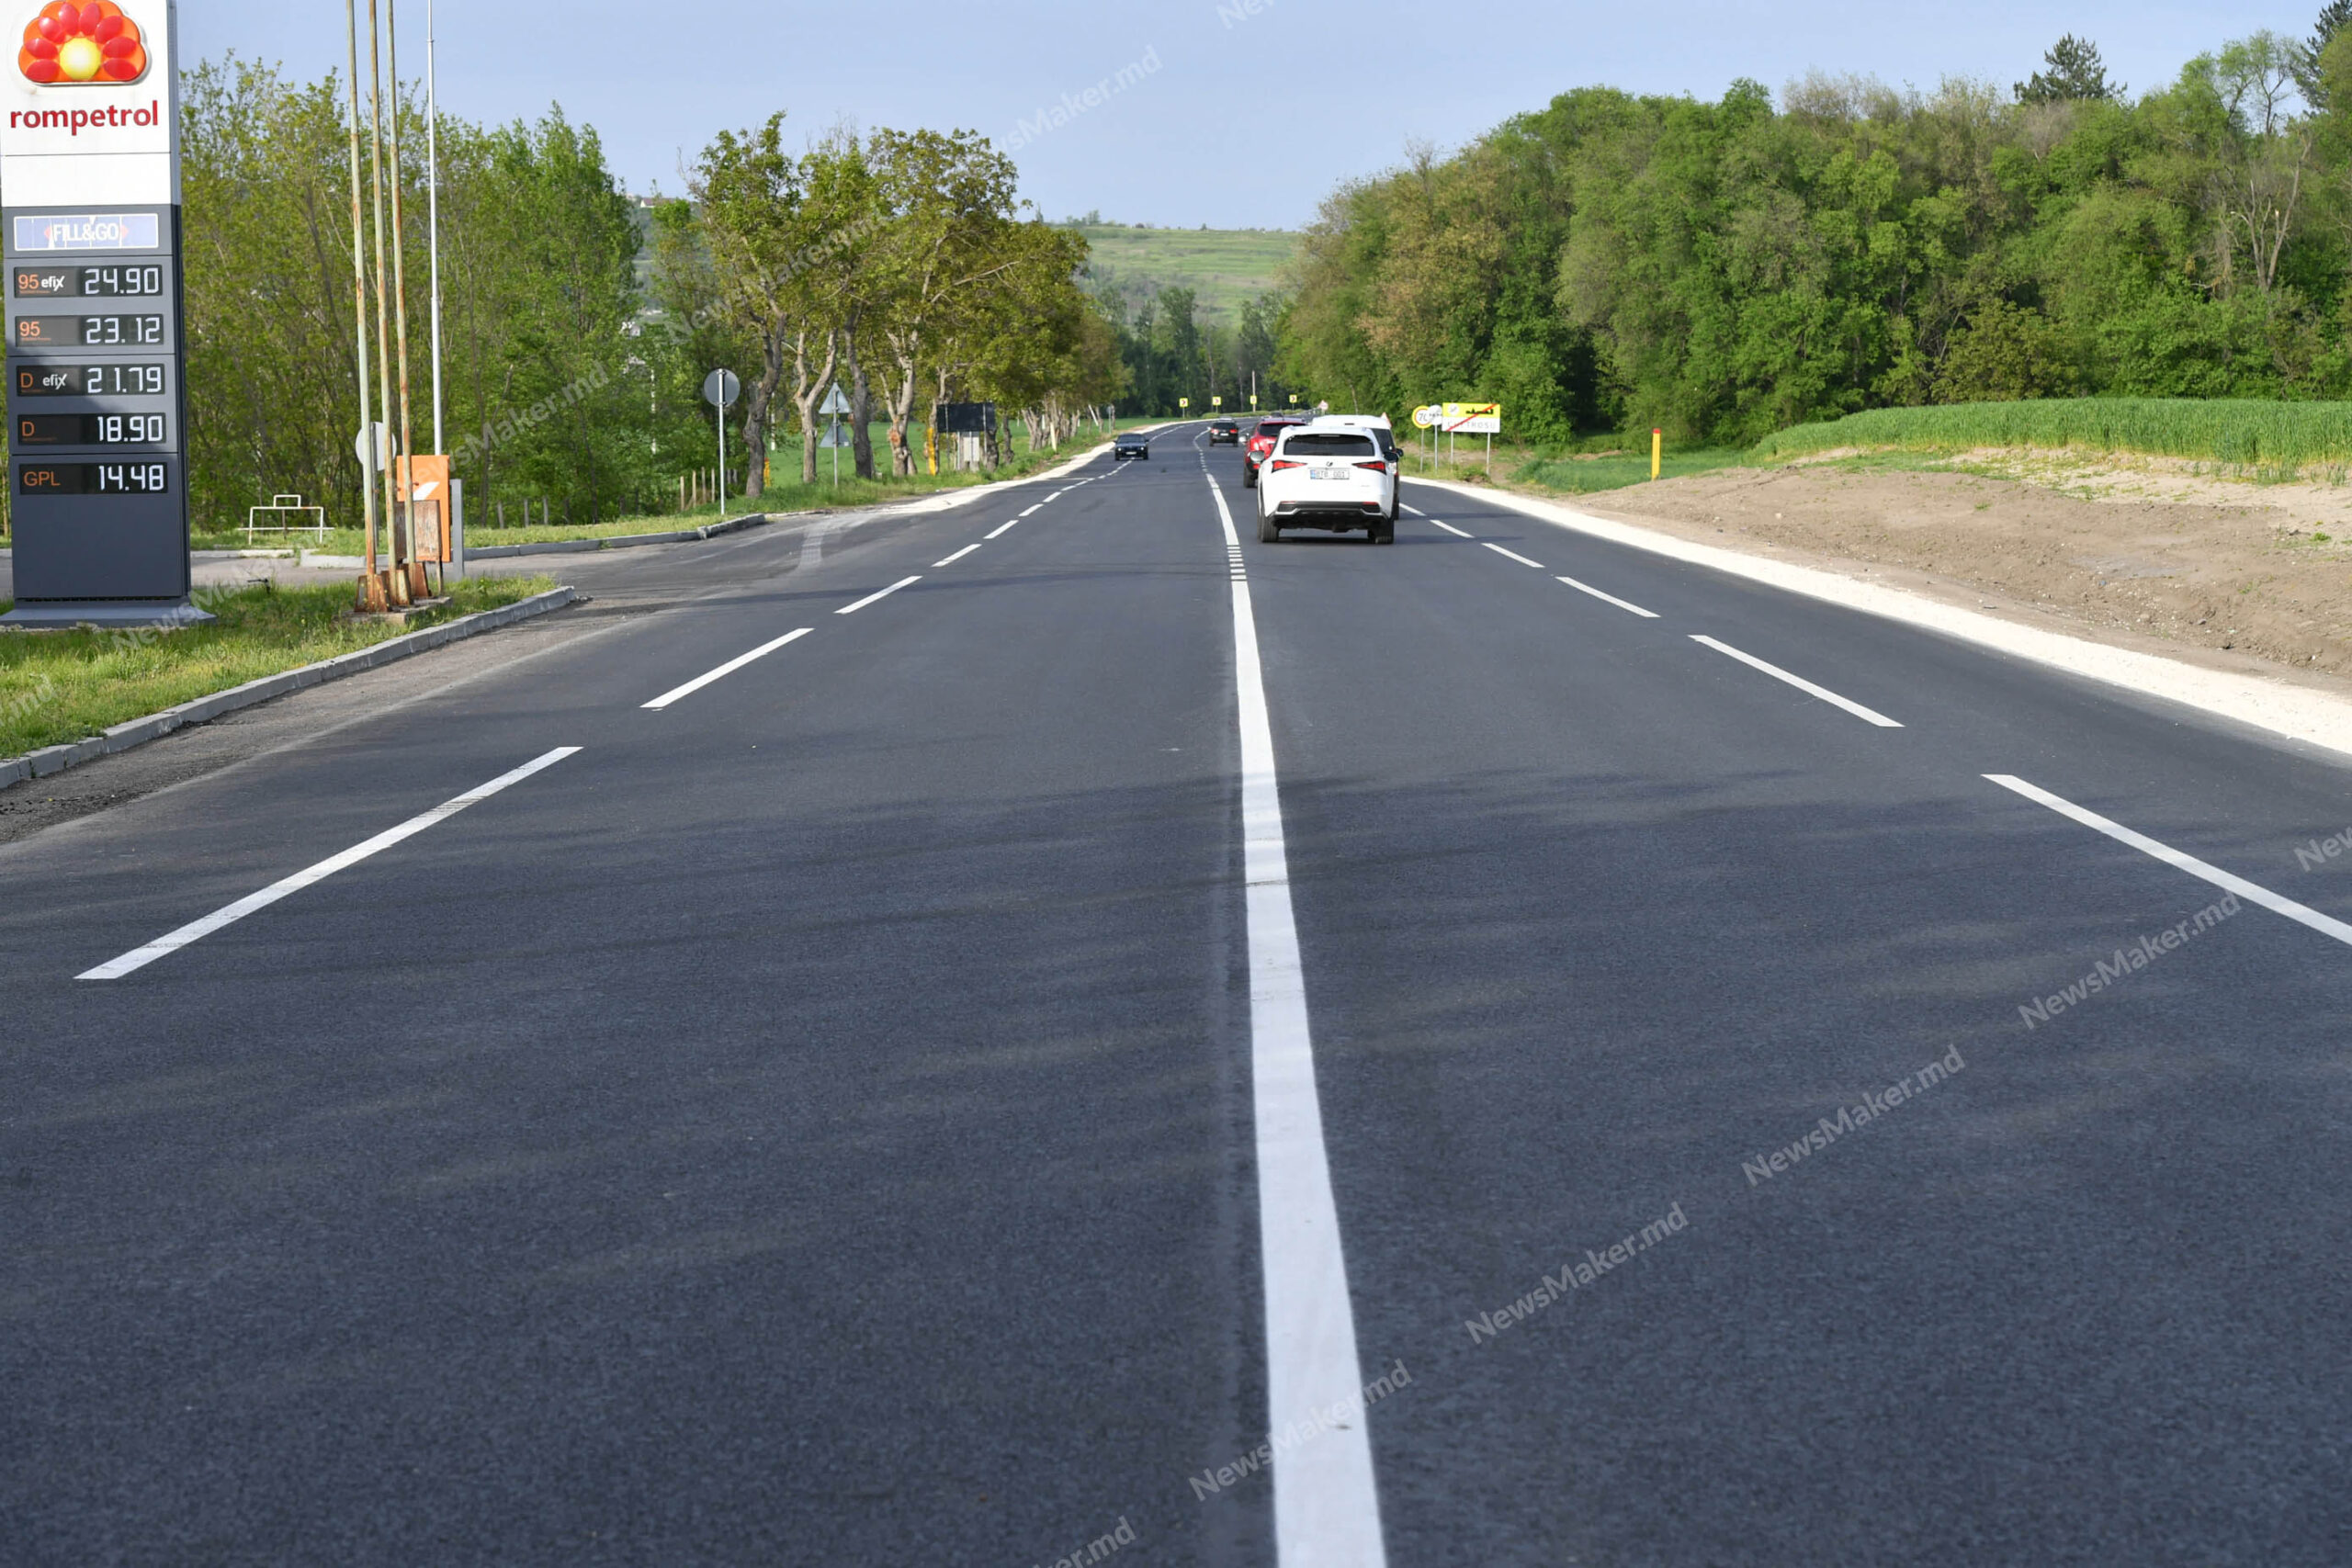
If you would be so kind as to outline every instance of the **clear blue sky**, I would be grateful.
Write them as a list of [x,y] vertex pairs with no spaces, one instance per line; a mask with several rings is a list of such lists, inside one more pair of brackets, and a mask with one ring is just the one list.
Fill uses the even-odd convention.
[[[1179,4],[711,4],[660,6],[597,0],[437,6],[442,105],[476,121],[536,116],[552,101],[600,130],[614,164],[633,189],[681,189],[680,166],[721,127],[752,125],[780,107],[805,133],[846,118],[865,126],[972,128],[1006,145],[1040,109],[1149,59],[1159,68],[1020,149],[1025,194],[1054,218],[1098,208],[1108,218],[1178,226],[1297,227],[1338,180],[1390,166],[1416,139],[1448,147],[1577,85],[1713,96],[1741,75],[1778,88],[1811,67],[1928,87],[1947,73],[2019,81],[2060,33],[2073,29],[2098,42],[2113,74],[2138,89],[2170,80],[2187,58],[2262,27],[2307,37],[2320,4],[1993,0],[1910,7],[1836,0],[1800,6],[1659,0],[1645,5],[1551,6],[1500,0],[1458,6],[1374,1],[1256,0],[1257,14],[1233,18],[1250,0],[1185,0]],[[322,0],[287,7],[187,2],[180,10],[183,51],[205,58],[232,49],[315,76],[344,61],[343,6]],[[424,0],[402,0],[403,75],[422,75]],[[699,24],[673,34],[671,17]]]

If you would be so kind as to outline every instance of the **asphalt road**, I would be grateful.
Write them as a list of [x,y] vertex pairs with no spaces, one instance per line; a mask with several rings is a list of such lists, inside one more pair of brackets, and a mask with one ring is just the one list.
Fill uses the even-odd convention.
[[[1327,1563],[2340,1562],[2352,1559],[2346,1249],[2352,1163],[2352,855],[2297,857],[2352,822],[2343,761],[1993,654],[1414,487],[1393,548],[1318,537],[1260,546],[1231,451],[1198,452],[1189,425],[1139,463],[1017,488],[967,506],[577,562],[613,627],[0,847],[0,1563]],[[1368,1407],[1300,1416],[1334,1381],[1373,1384]],[[157,941],[274,886],[283,895],[158,953]]]

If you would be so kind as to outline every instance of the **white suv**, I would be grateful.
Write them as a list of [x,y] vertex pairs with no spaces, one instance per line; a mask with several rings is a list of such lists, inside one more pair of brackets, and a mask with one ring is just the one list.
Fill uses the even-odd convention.
[[1283,431],[1272,452],[1261,462],[1257,491],[1260,542],[1276,543],[1283,527],[1324,529],[1340,533],[1363,528],[1373,544],[1394,543],[1397,475],[1380,431],[1334,420],[1322,420]]

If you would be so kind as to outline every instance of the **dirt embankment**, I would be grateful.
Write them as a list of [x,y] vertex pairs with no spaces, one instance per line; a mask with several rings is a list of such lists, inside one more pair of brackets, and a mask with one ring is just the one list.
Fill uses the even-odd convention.
[[1584,510],[1686,538],[1833,570],[2098,640],[2235,669],[2257,668],[2352,694],[2352,485],[2256,485],[2200,475],[2187,465],[2097,466],[1976,457],[1967,471],[1881,468],[1863,460],[1772,469],[1734,468],[1575,499]]

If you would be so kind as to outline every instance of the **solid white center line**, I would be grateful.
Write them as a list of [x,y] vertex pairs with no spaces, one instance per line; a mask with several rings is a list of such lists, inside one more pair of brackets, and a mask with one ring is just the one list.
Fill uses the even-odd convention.
[[580,747],[559,747],[515,769],[316,864],[285,878],[119,957],[76,976],[79,980],[117,979],[403,840],[579,751]]
[[1985,774],[1986,779],[2156,859],[2346,944],[2352,944],[2352,926],[2322,913],[2147,837],[2012,775]]
[[1692,639],[1882,728],[1904,728],[1898,722],[1791,672],[1706,636],[1694,634]]
[[812,629],[802,626],[742,654],[641,705],[644,709],[660,710],[787,644],[809,634]]
[[1022,517],[1025,517],[1041,509],[1045,503],[1041,502],[1031,505],[1019,514]]
[[1485,547],[1523,565],[1539,570],[1543,570],[1542,563],[1538,563],[1491,542],[1483,542]]
[[984,536],[984,540],[993,540],[1017,525],[1019,518],[1015,518],[1005,523]]
[[1617,597],[1570,577],[1561,576],[1558,581],[1583,592],[1645,618],[1659,618],[1656,613]]
[[1474,537],[1471,534],[1437,519],[1427,518],[1432,525],[1462,538],[1468,539]]
[[980,542],[974,542],[954,552],[949,556],[933,564],[934,569],[945,567],[981,547]]
[[868,606],[913,583],[922,580],[919,574],[904,579],[833,612],[838,615],[851,614]]
[[[1266,1320],[1270,1432],[1326,1428],[1311,1440],[1282,1448],[1272,1458],[1277,1562],[1283,1568],[1384,1568],[1385,1562],[1349,1288],[1320,1116],[1312,1041],[1288,874],[1276,766],[1253,610],[1247,582],[1237,575],[1232,584],[1257,1172]],[[1230,551],[1241,547],[1226,499],[1212,479],[1210,486]],[[1354,1416],[1334,1424],[1327,1417],[1336,1408]]]

